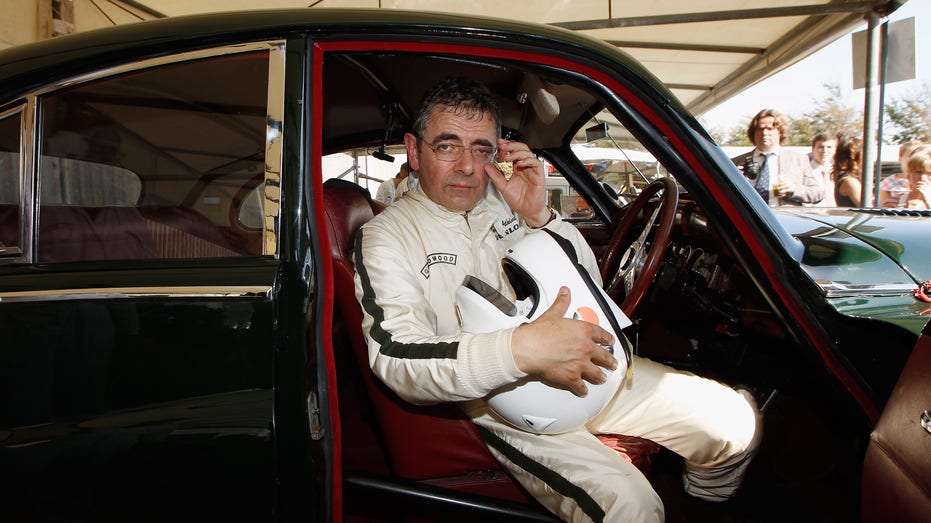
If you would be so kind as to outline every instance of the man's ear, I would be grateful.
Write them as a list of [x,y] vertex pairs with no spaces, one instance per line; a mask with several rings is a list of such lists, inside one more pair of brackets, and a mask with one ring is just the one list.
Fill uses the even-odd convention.
[[411,133],[405,133],[404,140],[407,152],[407,155],[410,171],[419,171],[420,167],[419,162],[419,154],[417,137]]

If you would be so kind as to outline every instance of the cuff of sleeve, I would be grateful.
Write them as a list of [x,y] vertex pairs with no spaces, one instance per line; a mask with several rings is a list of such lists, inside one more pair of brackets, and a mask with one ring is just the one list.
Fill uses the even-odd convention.
[[565,238],[572,238],[570,231],[574,232],[578,231],[577,230],[574,225],[561,219],[557,219],[544,226],[548,229],[556,233]]
[[532,230],[537,230],[549,227],[552,223],[556,222],[560,222],[560,214],[556,210],[549,206],[546,207],[550,212],[550,218],[543,224],[538,227],[534,227],[529,225],[525,219],[521,218],[523,224],[527,229]]
[[[465,371],[464,375],[470,387],[474,388],[479,396],[483,396],[495,389],[524,377],[526,374],[518,369],[511,352],[511,339],[514,328],[489,333],[472,335],[466,344],[467,348],[461,356],[461,363]],[[464,338],[460,343],[460,350],[463,345]]]

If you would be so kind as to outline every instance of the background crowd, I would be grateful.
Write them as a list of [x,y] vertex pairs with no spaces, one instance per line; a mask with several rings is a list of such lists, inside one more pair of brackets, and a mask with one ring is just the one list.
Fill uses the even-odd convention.
[[[755,148],[732,159],[764,200],[771,205],[797,205],[827,207],[862,207],[862,163],[863,144],[861,136],[843,132],[836,133],[818,132],[812,139],[810,153],[806,156],[782,147],[789,133],[787,117],[773,109],[763,109],[751,120],[746,135]],[[931,146],[918,141],[911,141],[901,145],[899,151],[900,170],[879,180],[879,194],[875,206],[887,208],[931,209]]]

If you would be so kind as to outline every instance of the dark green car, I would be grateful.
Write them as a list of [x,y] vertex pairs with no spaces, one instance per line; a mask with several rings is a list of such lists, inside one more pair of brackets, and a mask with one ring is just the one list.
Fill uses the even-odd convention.
[[[653,481],[671,521],[870,520],[894,513],[927,520],[931,446],[928,428],[931,306],[917,290],[931,277],[931,217],[845,209],[769,208],[694,119],[649,72],[610,45],[566,31],[516,22],[389,11],[330,11],[317,9],[209,15],[147,22],[53,39],[0,51],[0,496],[4,521],[553,521],[492,459],[471,423],[451,404],[417,408],[394,397],[368,370],[352,283],[351,235],[380,208],[368,195],[403,162],[402,138],[421,94],[442,77],[460,74],[485,82],[498,97],[506,136],[524,141],[569,183],[549,190],[549,203],[581,230],[600,259],[604,276],[626,275],[608,291],[636,322],[627,333],[641,355],[753,390],[765,414],[765,440],[742,491],[726,504],[709,505],[686,498],[677,482],[680,459],[649,441],[628,441],[624,450]],[[629,205],[583,165],[570,146],[585,141],[653,155],[656,168],[632,175],[643,192]]]

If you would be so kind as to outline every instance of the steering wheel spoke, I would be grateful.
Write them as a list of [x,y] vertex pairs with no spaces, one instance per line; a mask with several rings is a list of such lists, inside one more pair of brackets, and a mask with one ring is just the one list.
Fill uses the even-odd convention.
[[[629,316],[633,315],[657,273],[670,238],[678,203],[678,189],[672,178],[661,178],[649,185],[626,210],[610,239],[601,267],[602,280],[607,282],[606,291],[614,300],[619,300],[623,297],[620,307]],[[639,217],[650,201],[657,193],[662,193],[660,199],[645,223],[637,238],[625,245],[625,241],[630,235]]]

